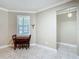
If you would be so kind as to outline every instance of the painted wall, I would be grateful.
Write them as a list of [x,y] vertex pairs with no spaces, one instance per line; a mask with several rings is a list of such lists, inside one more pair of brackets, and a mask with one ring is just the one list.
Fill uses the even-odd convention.
[[56,11],[54,10],[48,10],[37,14],[37,18],[36,22],[37,24],[36,33],[37,35],[36,36],[37,38],[36,43],[50,47],[55,48],[56,48]]
[[[17,31],[16,32],[17,26],[16,28],[17,23],[16,20],[17,20],[16,16],[19,15],[30,15],[31,17],[31,24],[34,24],[38,27],[34,29],[33,30],[31,26],[31,30],[32,36],[31,43],[35,43],[35,42],[39,44],[48,46],[54,48],[56,48],[56,11],[59,10],[70,7],[76,5],[72,2],[70,3],[69,3],[58,6],[57,7],[46,10],[47,11],[40,12],[36,14],[21,13],[14,13],[10,12],[8,13],[4,11],[1,11],[0,9],[0,19],[4,19],[2,20],[0,20],[0,27],[3,29],[0,29],[0,39],[1,37],[0,41],[0,45],[5,45],[9,43],[11,43],[9,42],[13,39],[12,38],[11,39],[12,35],[16,33]],[[8,40],[7,38],[8,36]],[[6,30],[3,30],[4,29]]]
[[8,44],[8,40],[9,42],[8,37],[8,13],[4,11],[0,10],[0,46]]
[[77,52],[79,56],[79,7],[78,5],[77,16]]
[[36,33],[37,35],[36,36],[37,40],[36,41],[38,44],[45,45],[49,47],[56,48],[57,44],[56,45],[57,40],[56,37],[57,39],[56,30],[57,32],[56,23],[56,11],[57,11],[68,8],[74,6],[72,7],[76,6],[76,2],[72,1],[73,2],[70,2],[57,6],[53,8],[51,8],[47,10],[37,13],[37,18],[36,22],[37,24]]
[[35,24],[35,27],[36,25],[36,15],[34,14],[22,13],[9,12],[8,15],[9,20],[8,18],[9,22],[9,25],[8,23],[9,29],[9,34],[10,44],[12,39],[13,38],[11,38],[13,34],[17,34],[17,16],[20,15],[24,15],[32,17],[31,18],[31,27],[30,25],[31,29],[31,35],[32,35],[31,39],[31,43],[35,43],[36,41],[36,27],[34,29],[32,28],[32,24]]
[[76,12],[72,12],[72,17],[70,18],[66,15],[68,15],[68,13],[64,13],[64,14],[57,15],[57,41],[63,43],[71,44],[76,45],[77,37],[76,39],[77,35],[76,37],[77,33],[76,34],[77,30],[77,19]]

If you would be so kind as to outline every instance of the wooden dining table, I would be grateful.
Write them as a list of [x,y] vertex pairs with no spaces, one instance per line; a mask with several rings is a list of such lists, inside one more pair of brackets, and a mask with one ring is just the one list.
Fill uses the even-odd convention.
[[31,35],[25,36],[21,36],[13,35],[12,37],[14,45],[14,49],[16,50],[16,48],[25,48],[23,47],[28,48],[30,47],[30,43]]

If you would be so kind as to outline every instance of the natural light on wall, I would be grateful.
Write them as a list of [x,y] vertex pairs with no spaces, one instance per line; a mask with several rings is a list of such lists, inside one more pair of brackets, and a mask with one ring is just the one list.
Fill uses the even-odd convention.
[[17,16],[17,34],[20,35],[29,35],[30,33],[30,16],[24,16],[21,15]]

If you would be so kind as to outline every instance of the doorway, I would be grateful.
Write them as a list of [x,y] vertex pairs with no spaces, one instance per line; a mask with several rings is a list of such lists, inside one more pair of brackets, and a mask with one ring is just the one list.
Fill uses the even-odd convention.
[[[70,55],[71,57],[74,53],[74,55],[77,54],[77,34],[76,36],[77,32],[77,12],[76,7],[72,7],[72,8],[65,9],[58,11],[57,12],[57,49],[59,53],[63,55],[63,54],[67,56],[69,56]],[[73,58],[74,57],[72,57],[72,58]]]

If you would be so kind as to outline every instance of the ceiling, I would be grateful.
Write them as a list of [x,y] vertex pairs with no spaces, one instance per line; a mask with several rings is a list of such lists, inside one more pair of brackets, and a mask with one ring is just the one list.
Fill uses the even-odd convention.
[[0,0],[0,7],[4,8],[11,11],[25,11],[32,12],[41,11],[49,8],[54,7],[61,4],[71,1],[72,0]]

